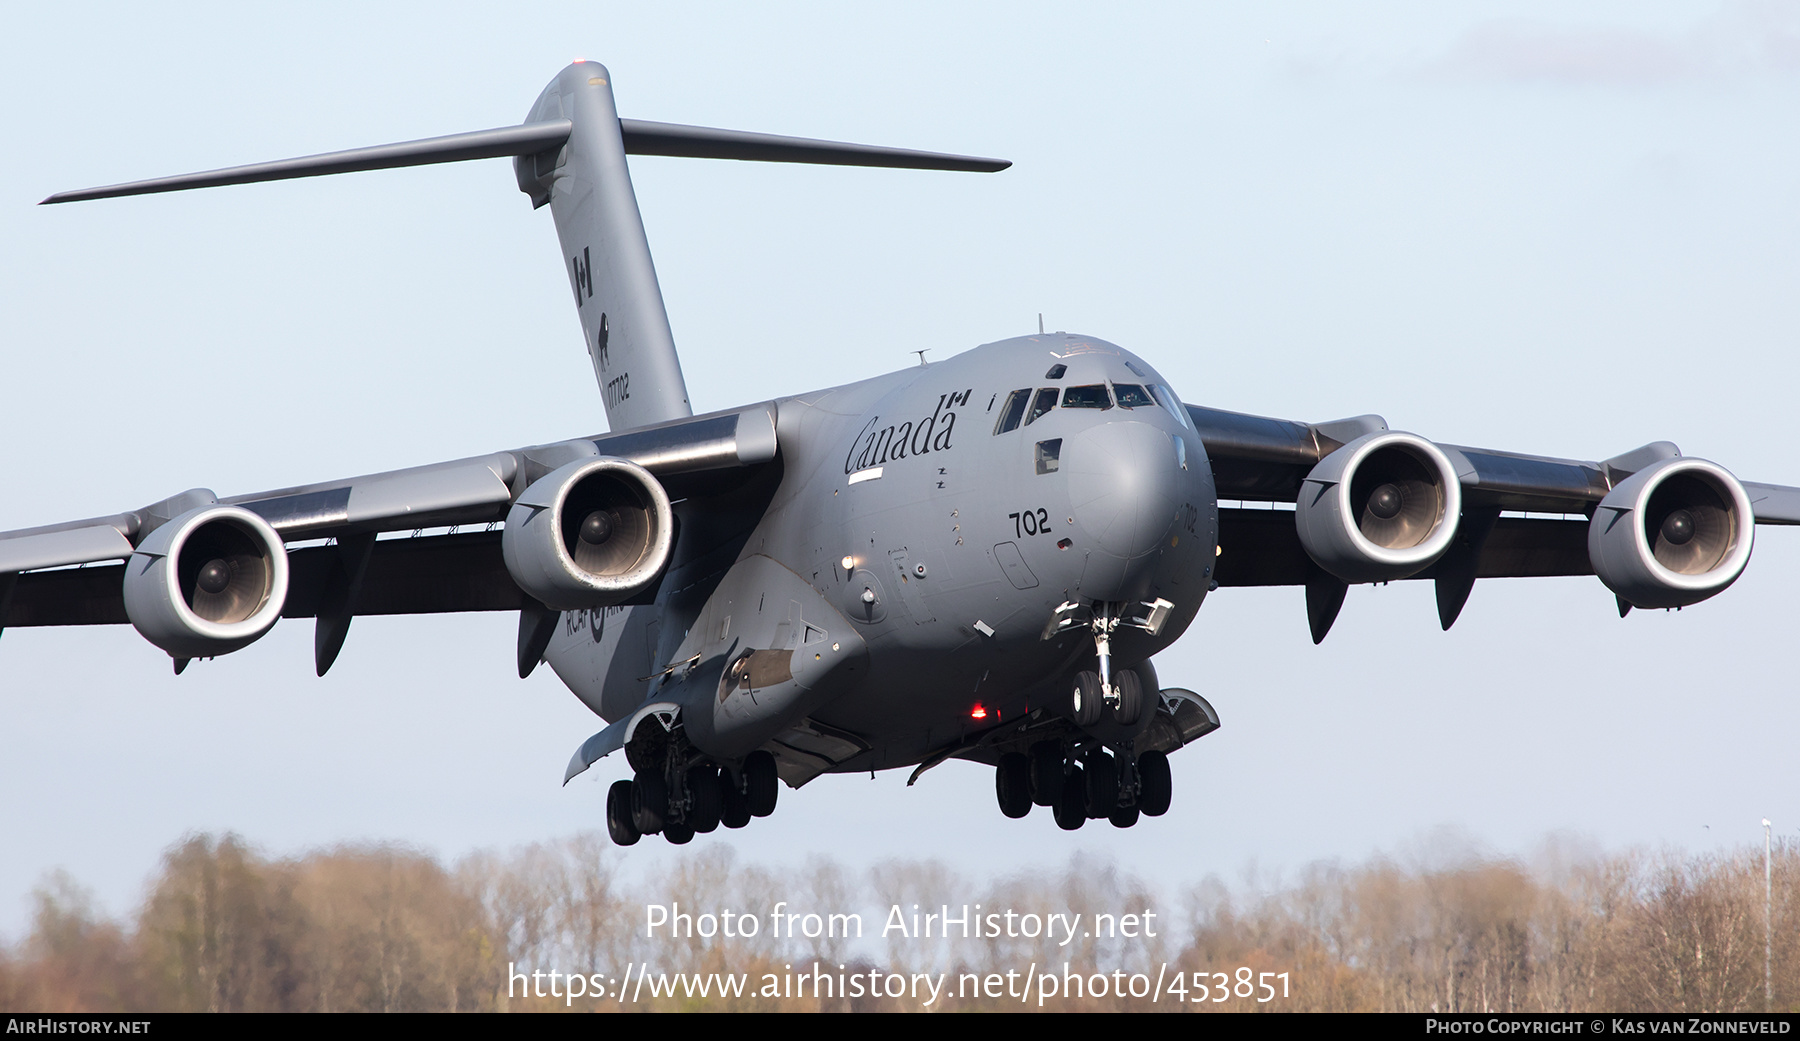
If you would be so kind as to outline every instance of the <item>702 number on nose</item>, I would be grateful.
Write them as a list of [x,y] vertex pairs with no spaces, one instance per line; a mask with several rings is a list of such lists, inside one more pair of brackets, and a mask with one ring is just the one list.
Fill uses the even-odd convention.
[[1050,533],[1051,528],[1046,508],[1039,508],[1034,511],[1027,510],[1007,515],[1015,522],[1015,537],[1033,536]]

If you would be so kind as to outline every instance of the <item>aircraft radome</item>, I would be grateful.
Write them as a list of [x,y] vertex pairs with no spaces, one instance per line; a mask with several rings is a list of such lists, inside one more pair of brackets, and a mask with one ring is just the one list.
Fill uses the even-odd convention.
[[[123,513],[0,534],[0,626],[131,623],[175,668],[247,647],[282,617],[315,619],[315,670],[331,668],[357,615],[516,611],[520,676],[544,662],[607,724],[575,750],[564,780],[621,751],[635,772],[607,793],[608,832],[622,845],[657,832],[674,842],[773,812],[781,781],[797,788],[823,773],[928,768],[955,756],[993,765],[1000,811],[1016,818],[1044,805],[1067,830],[1101,817],[1122,828],[1171,808],[1170,755],[1219,728],[1219,715],[1199,693],[1161,683],[1152,659],[1189,629],[1210,591],[1230,585],[1300,585],[1315,643],[1329,632],[1350,584],[1430,579],[1447,630],[1481,577],[1597,575],[1621,609],[1689,606],[1727,589],[1747,566],[1756,524],[1800,524],[1800,489],[1750,483],[1661,441],[1599,461],[1555,459],[1438,443],[1367,416],[1307,424],[1184,404],[1150,359],[1098,337],[1039,330],[860,382],[694,416],[630,180],[627,154],[998,172],[1005,161],[620,119],[605,67],[583,61],[562,69],[516,126],[59,194],[59,202],[503,156],[535,208],[549,206],[610,432],[344,480],[222,497],[198,488]],[[1221,500],[1283,504],[1279,510],[1221,507]]]

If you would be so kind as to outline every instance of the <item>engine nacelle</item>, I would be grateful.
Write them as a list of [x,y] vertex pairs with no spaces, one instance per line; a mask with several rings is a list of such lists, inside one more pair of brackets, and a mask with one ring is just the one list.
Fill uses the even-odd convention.
[[211,657],[240,649],[264,635],[281,615],[289,583],[288,557],[280,536],[263,518],[241,507],[215,504],[192,509],[150,532],[126,563],[122,597],[129,619],[142,636],[175,658]]
[[612,606],[626,601],[654,582],[669,560],[673,539],[673,516],[667,493],[651,473],[629,460],[603,457],[582,460],[560,467],[531,484],[509,510],[502,538],[504,562],[512,578],[525,592],[553,610],[572,610]]
[[1621,482],[1600,502],[1589,526],[1588,551],[1596,574],[1619,598],[1639,608],[1673,608],[1697,603],[1729,587],[1743,571],[1751,554],[1755,516],[1743,486],[1728,471],[1714,463],[1694,458],[1671,458],[1656,462]]
[[1349,442],[1320,461],[1302,483],[1296,510],[1296,527],[1305,550],[1321,568],[1347,583],[1404,579],[1428,567],[1451,547],[1461,509],[1461,486],[1449,458],[1431,442],[1411,433],[1387,431],[1368,434]]

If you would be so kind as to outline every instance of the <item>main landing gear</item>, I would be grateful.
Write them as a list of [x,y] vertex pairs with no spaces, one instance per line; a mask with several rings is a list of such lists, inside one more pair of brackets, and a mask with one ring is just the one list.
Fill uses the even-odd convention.
[[[616,781],[607,792],[606,809],[607,832],[616,845],[632,846],[644,835],[660,833],[673,844],[686,844],[697,834],[710,833],[722,824],[733,829],[745,827],[753,817],[766,817],[774,811],[780,791],[774,756],[765,751],[752,752],[737,771],[708,762],[693,763],[679,770],[672,746],[660,756],[634,755],[632,765],[638,768],[633,778]],[[641,763],[645,758],[662,760]]]
[[[1089,819],[1107,818],[1116,827],[1127,828],[1136,824],[1141,814],[1160,816],[1168,811],[1172,797],[1172,779],[1166,754],[1159,751],[1144,752],[1132,762],[1098,747],[1078,754],[1058,741],[1044,741],[1032,746],[1028,754],[1014,752],[1003,754],[996,770],[996,794],[1002,812],[1009,818],[1024,818],[1034,805],[1050,807],[1057,824],[1065,830],[1077,830]],[[1135,675],[1125,671],[1120,677]]]

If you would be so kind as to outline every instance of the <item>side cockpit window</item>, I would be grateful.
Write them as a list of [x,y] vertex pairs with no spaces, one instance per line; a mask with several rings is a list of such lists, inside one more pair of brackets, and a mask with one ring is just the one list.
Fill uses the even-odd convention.
[[1057,391],[1053,388],[1046,388],[1038,391],[1029,416],[1026,421],[1026,426],[1055,408],[1057,396]]
[[1063,393],[1062,404],[1064,408],[1109,409],[1114,406],[1105,384],[1068,387]]
[[1019,426],[1032,393],[1031,388],[1024,388],[1010,393],[998,420],[994,431],[995,435],[1014,430]]
[[1119,408],[1134,409],[1140,407],[1154,407],[1156,403],[1145,389],[1139,385],[1114,383],[1113,388]]
[[1191,429],[1191,424],[1185,408],[1167,385],[1159,384],[1153,384],[1149,388],[1157,403],[1163,407],[1185,428]]

